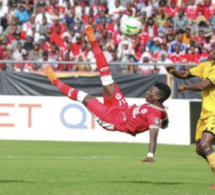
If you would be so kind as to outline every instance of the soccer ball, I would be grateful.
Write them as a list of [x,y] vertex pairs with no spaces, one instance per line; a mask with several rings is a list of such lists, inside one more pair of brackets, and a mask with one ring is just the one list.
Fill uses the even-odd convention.
[[132,38],[136,36],[142,32],[142,30],[143,26],[141,21],[139,21],[141,20],[135,17],[131,17],[131,16],[121,22],[120,27],[120,29],[122,33],[123,34],[128,37]]

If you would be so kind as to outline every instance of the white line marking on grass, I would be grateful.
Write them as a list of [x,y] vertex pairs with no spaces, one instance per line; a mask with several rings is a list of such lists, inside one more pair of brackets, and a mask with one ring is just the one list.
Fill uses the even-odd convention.
[[0,159],[104,159],[102,158],[108,159],[125,158],[132,158],[130,157],[111,156],[41,156],[43,157],[37,156],[0,156]]
[[[129,156],[0,156],[0,160],[3,159],[140,159],[145,157]],[[185,162],[189,161],[193,161],[195,159],[191,158],[177,158],[173,157],[171,158],[161,157],[157,157],[156,160],[161,160],[178,161]]]

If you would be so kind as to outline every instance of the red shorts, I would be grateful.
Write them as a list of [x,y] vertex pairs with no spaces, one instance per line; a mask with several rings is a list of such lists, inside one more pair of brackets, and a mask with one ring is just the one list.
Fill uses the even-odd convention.
[[112,98],[110,99],[105,95],[103,93],[104,104],[100,102],[95,98],[89,101],[87,107],[92,114],[94,115],[95,119],[104,129],[114,131],[112,130],[116,130],[115,127],[116,123],[118,119],[121,114],[121,112],[128,109],[128,106],[124,96],[117,85],[115,88],[114,94]]

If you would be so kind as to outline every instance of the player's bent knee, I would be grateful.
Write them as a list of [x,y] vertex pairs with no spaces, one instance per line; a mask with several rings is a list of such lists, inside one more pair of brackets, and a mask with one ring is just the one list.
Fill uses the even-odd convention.
[[212,148],[211,144],[207,141],[203,139],[201,139],[200,143],[199,143],[201,148],[205,155],[206,152]]

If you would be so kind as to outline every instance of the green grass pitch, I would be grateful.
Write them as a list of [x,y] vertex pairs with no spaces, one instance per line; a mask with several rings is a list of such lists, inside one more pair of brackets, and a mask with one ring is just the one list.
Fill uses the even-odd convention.
[[37,141],[6,141],[0,140],[0,195],[84,195],[122,195],[126,194],[137,195],[200,195],[215,194],[215,189],[210,189],[211,185],[215,183],[215,179],[206,161],[195,154],[195,146],[182,146],[162,145],[158,144],[157,151],[155,156],[156,162],[151,164],[149,163],[141,163],[140,160],[146,155],[148,148],[148,144],[110,143],[55,142]]

